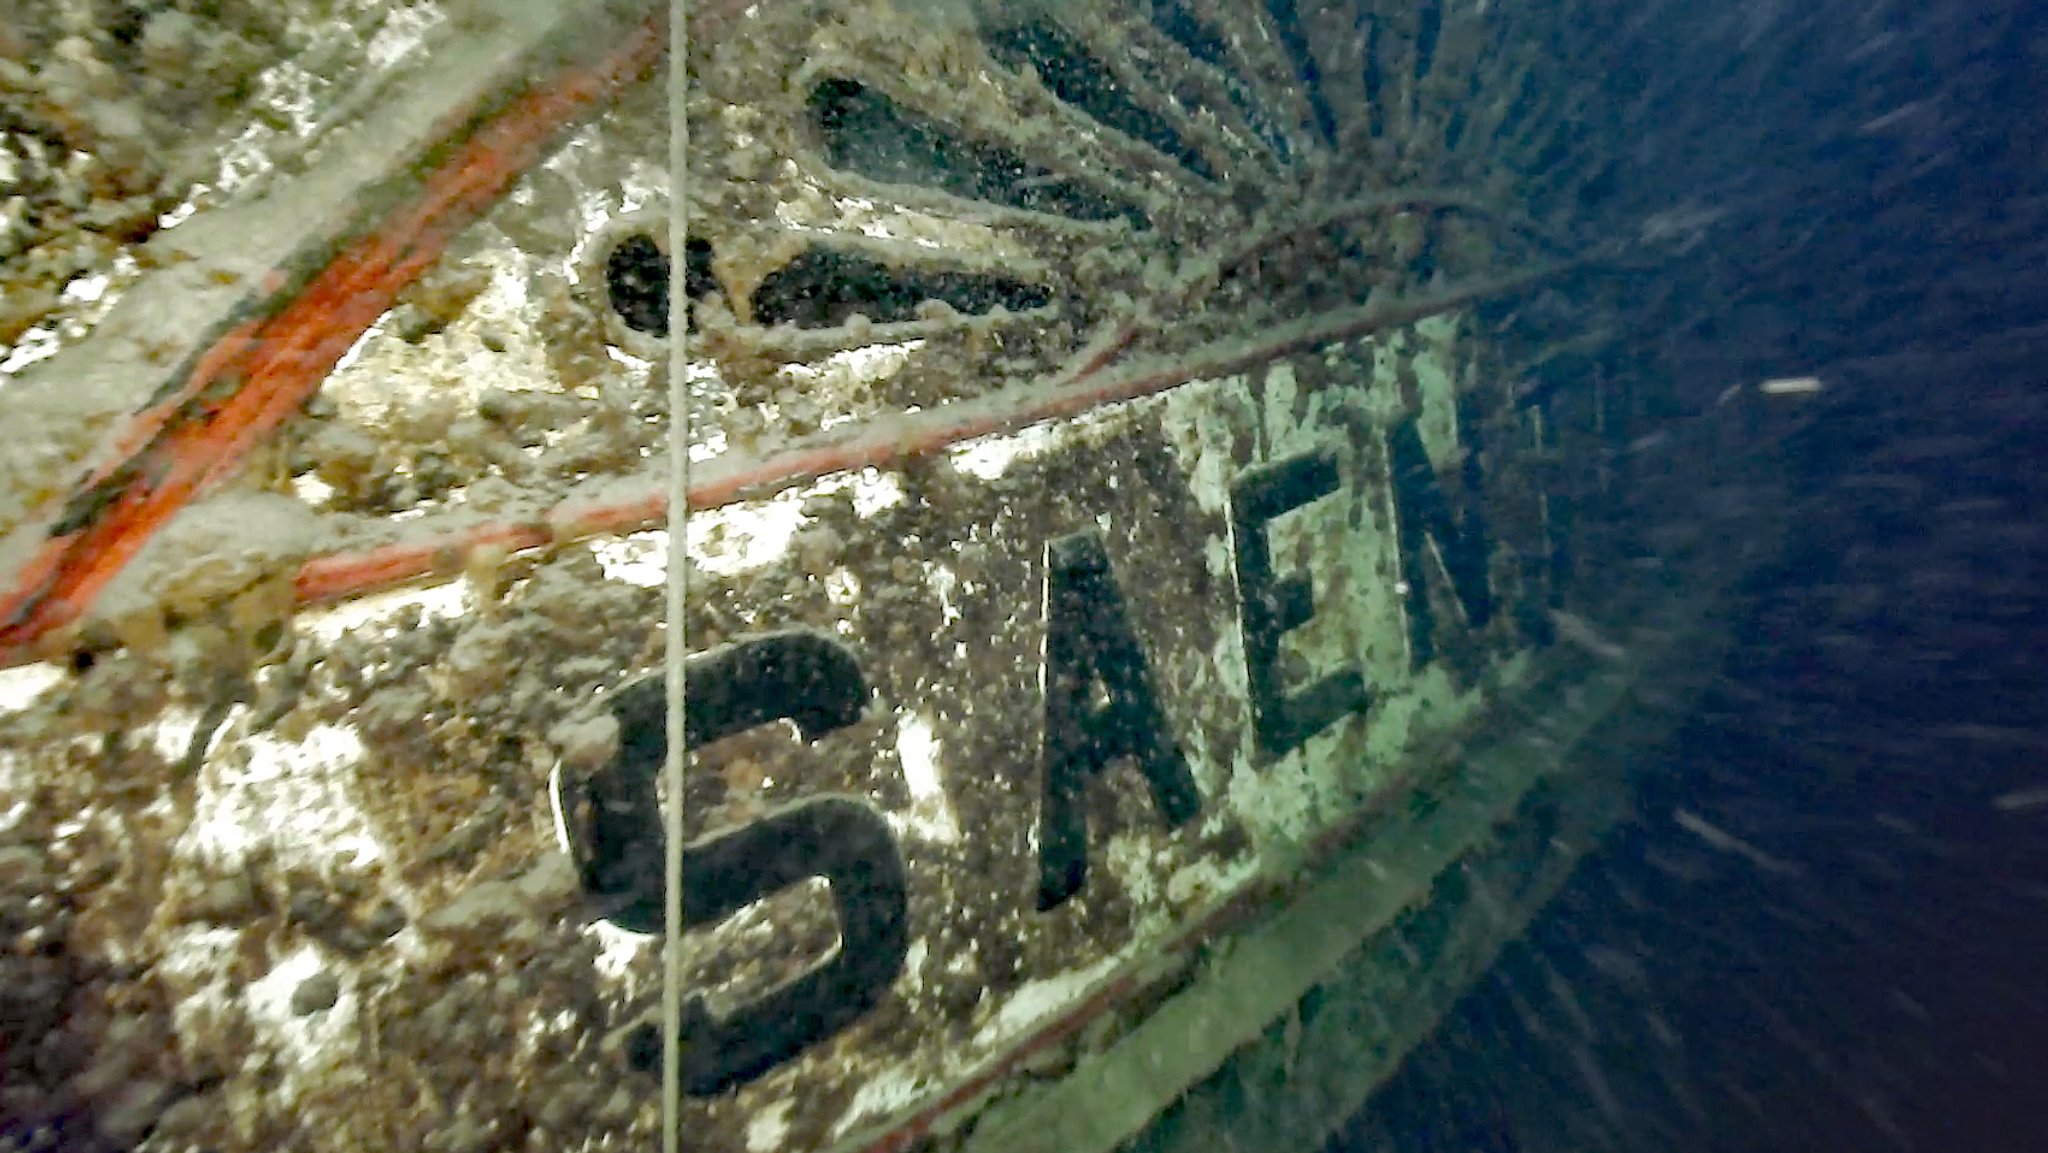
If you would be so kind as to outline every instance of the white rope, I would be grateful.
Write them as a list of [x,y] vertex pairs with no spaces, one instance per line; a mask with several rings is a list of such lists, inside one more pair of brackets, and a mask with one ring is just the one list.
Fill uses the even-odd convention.
[[688,139],[687,100],[688,0],[669,0],[669,137],[670,211],[668,238],[669,270],[669,361],[670,471],[666,597],[666,758],[664,768],[667,789],[662,1028],[662,1146],[664,1153],[681,1153],[682,874],[684,823],[684,770],[688,753],[685,741],[686,601],[687,592],[686,531],[691,431],[688,373],[686,266],[689,202],[686,162]]

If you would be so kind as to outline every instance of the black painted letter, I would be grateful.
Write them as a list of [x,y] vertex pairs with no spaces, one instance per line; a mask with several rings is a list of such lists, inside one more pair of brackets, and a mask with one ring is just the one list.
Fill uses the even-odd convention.
[[1191,771],[1168,734],[1166,721],[1150,685],[1145,659],[1126,615],[1099,535],[1084,531],[1049,542],[1046,551],[1047,588],[1042,810],[1039,825],[1040,867],[1039,910],[1056,908],[1082,887],[1087,867],[1086,783],[1108,763],[1125,755],[1134,758],[1150,787],[1153,800],[1170,826],[1181,825],[1199,813],[1200,801]]
[[[711,1095],[752,1079],[852,1022],[880,999],[899,972],[908,949],[907,886],[901,858],[885,819],[859,798],[826,796],[795,803],[745,825],[709,835],[684,847],[683,902],[686,929],[712,928],[742,908],[813,876],[828,881],[842,941],[833,955],[721,1021],[697,997],[684,1006],[685,1080],[692,1095]],[[661,932],[664,920],[661,881],[665,839],[655,787],[666,755],[664,683],[656,675],[622,687],[607,702],[621,729],[617,759],[582,785],[581,805],[560,803],[586,889],[616,925],[639,933]],[[692,748],[773,720],[792,719],[807,741],[857,720],[867,695],[864,681],[853,655],[829,637],[794,631],[753,638],[694,657],[686,668],[687,738]],[[645,1035],[635,1038],[634,1049],[646,1050]]]
[[683,864],[685,922],[691,929],[713,926],[757,900],[815,876],[827,879],[842,942],[828,958],[719,1021],[696,996],[684,1005],[682,1031],[686,1091],[706,1097],[752,1080],[855,1021],[878,1002],[899,974],[909,946],[905,872],[887,821],[863,800],[853,797],[823,796],[804,800],[739,827],[697,841],[687,848]]
[[[1426,554],[1432,544],[1469,628],[1482,629],[1492,618],[1493,600],[1488,578],[1489,535],[1477,504],[1483,491],[1478,445],[1467,443],[1461,479],[1467,506],[1462,515],[1455,515],[1419,434],[1417,418],[1412,417],[1389,430],[1387,441],[1403,579],[1408,589],[1406,604],[1412,668],[1420,668],[1435,659],[1435,617],[1431,608]],[[1477,426],[1461,403],[1460,418],[1466,437],[1476,434]]]
[[1296,694],[1288,695],[1278,665],[1283,634],[1306,623],[1314,613],[1313,590],[1307,576],[1275,579],[1266,526],[1282,514],[1334,492],[1339,486],[1337,462],[1333,452],[1303,454],[1243,471],[1232,485],[1232,514],[1241,620],[1258,753],[1262,760],[1282,756],[1347,713],[1364,708],[1369,698],[1361,674],[1350,668],[1323,677]]

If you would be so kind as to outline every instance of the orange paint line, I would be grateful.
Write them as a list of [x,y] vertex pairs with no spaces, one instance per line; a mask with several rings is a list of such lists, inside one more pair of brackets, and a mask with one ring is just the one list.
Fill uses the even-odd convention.
[[20,570],[14,587],[0,601],[0,658],[24,655],[37,639],[84,616],[94,598],[168,521],[197,494],[232,472],[248,452],[269,437],[316,392],[341,356],[394,302],[398,293],[441,257],[450,239],[482,215],[541,154],[549,139],[623,83],[643,74],[658,60],[667,40],[664,19],[645,21],[596,63],[572,67],[543,84],[528,88],[454,147],[447,159],[424,179],[421,194],[376,223],[365,237],[330,260],[308,284],[269,318],[238,326],[201,355],[177,393],[141,411],[117,439],[114,457],[95,468],[53,524],[50,537]]

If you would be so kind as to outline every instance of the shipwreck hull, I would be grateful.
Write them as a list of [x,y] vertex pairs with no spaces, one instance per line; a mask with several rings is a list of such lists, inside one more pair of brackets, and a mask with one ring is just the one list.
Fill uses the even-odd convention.
[[[178,25],[268,46],[270,84],[175,150],[222,161],[209,183],[107,244],[55,209],[7,276],[44,285],[56,245],[87,254],[11,338],[1,390],[0,608],[0,915],[10,936],[1,1109],[12,1148],[595,1149],[643,1145],[658,1131],[664,631],[670,290],[690,297],[693,396],[687,590],[691,766],[684,794],[685,1136],[693,1150],[1053,1150],[1312,1147],[1361,1103],[1629,805],[1624,764],[1710,675],[1731,590],[1775,550],[1781,400],[1741,389],[1692,412],[1628,366],[1633,277],[1684,224],[1584,208],[1602,165],[1576,144],[1597,118],[1559,77],[1572,52],[1525,16],[1388,4],[1135,6],[1104,2],[1049,10],[871,5],[706,6],[695,19],[691,241],[678,276],[668,249],[664,13],[628,3],[310,6],[280,30]],[[163,88],[114,38],[73,35],[131,103]],[[27,111],[113,156],[108,116],[67,119],[46,67]]]

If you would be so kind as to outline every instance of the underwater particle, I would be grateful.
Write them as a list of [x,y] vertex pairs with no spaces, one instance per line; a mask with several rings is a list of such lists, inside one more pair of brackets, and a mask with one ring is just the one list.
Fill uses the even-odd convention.
[[1758,390],[1765,395],[1807,395],[1820,392],[1824,385],[1818,377],[1806,376],[1802,377],[1776,378],[1763,381],[1758,386]]
[[1678,809],[1673,811],[1673,820],[1680,827],[1693,834],[1717,850],[1741,857],[1765,871],[1783,874],[1795,874],[1801,871],[1797,865],[1773,856],[1736,836],[1710,823],[1696,814],[1684,809]]
[[2038,807],[2048,806],[2048,785],[2012,791],[2001,795],[1994,802],[1996,808],[2004,812],[2015,812]]

